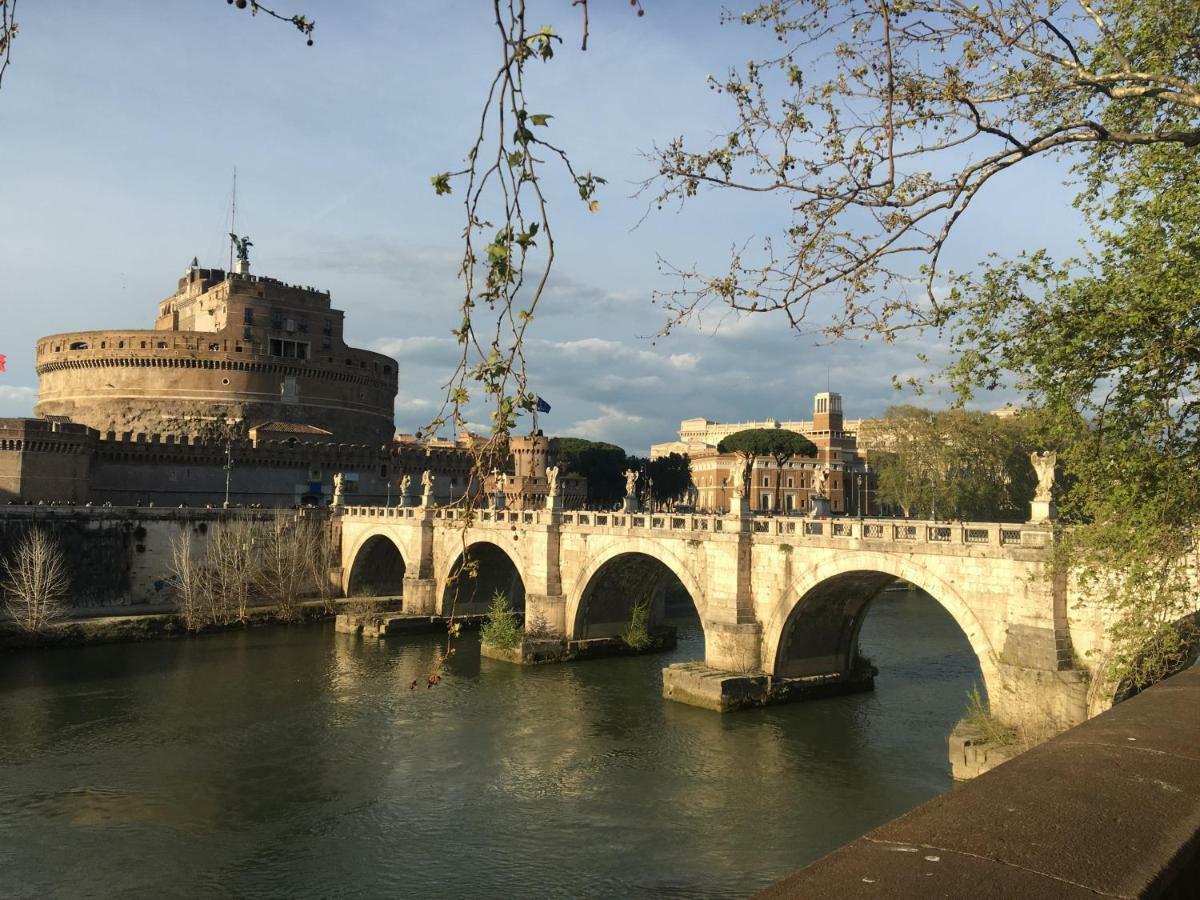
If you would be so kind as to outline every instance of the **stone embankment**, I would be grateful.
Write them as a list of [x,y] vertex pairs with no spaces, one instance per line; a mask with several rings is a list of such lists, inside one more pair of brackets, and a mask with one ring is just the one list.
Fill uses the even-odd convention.
[[827,897],[881,900],[921,897],[1020,898],[1024,900],[1109,897],[1193,898],[1200,896],[1200,668],[1193,667],[1024,753],[972,781],[859,838],[759,893],[760,900]]
[[221,625],[211,624],[195,632],[189,632],[180,616],[174,612],[151,612],[120,615],[96,615],[64,619],[51,624],[43,631],[30,633],[19,630],[0,620],[0,649],[25,649],[110,643],[120,643],[179,638],[195,634],[200,635],[266,625],[303,623],[324,620],[334,616],[322,601],[306,601],[300,604],[300,619],[286,620],[279,617],[271,606],[250,609],[246,621]]

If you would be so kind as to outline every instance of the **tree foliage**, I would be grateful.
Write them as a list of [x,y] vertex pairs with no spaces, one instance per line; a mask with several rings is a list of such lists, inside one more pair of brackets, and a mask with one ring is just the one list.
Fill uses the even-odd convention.
[[626,466],[626,452],[614,444],[570,437],[555,437],[550,439],[547,456],[551,464],[557,465],[567,474],[579,475],[587,478],[587,499],[589,504],[606,507],[618,502],[624,495],[624,480],[621,474]]
[[[683,281],[665,300],[671,315],[665,330],[715,305],[746,313],[777,312],[795,328],[815,327],[835,336],[863,330],[891,336],[901,327],[943,323],[945,311],[936,290],[942,247],[984,186],[1030,159],[1050,155],[1132,171],[1138,148],[1157,146],[1186,150],[1200,146],[1200,56],[1196,52],[1200,6],[1189,0],[845,0],[768,0],[732,20],[770,30],[782,45],[779,54],[709,80],[709,87],[733,101],[735,123],[705,147],[694,147],[680,137],[654,150],[658,174],[644,185],[658,203],[689,202],[705,189],[750,191],[778,201],[792,225],[755,248],[740,244],[724,272],[672,269]],[[911,289],[919,277],[925,290]]]
[[898,406],[889,408],[883,417],[862,423],[858,440],[871,450],[870,461],[876,477],[876,499],[908,516],[986,521],[1027,521],[1036,480],[1028,455],[1034,445],[1027,416],[1004,417],[966,410],[934,411],[914,406]]
[[816,456],[817,449],[811,440],[798,433],[782,428],[776,429],[759,428],[743,430],[730,435],[720,441],[717,448],[719,453],[736,453],[751,459],[768,457],[781,462],[793,456]]
[[1061,544],[1062,563],[1081,573],[1082,583],[1108,605],[1114,616],[1107,633],[1114,643],[1105,664],[1109,684],[1135,690],[1173,672],[1195,654],[1195,566],[1200,519],[1200,301],[1200,158],[1188,148],[1158,145],[1139,150],[1136,166],[1108,174],[1104,157],[1082,170],[1089,187],[1080,200],[1094,227],[1095,248],[1080,260],[1056,261],[1037,251],[1011,261],[994,260],[983,272],[956,280],[951,333],[958,360],[948,374],[964,399],[979,390],[1014,384],[1045,411],[1040,418],[1043,439],[1060,447],[1059,461],[1069,477],[1058,505],[1072,525]]
[[685,496],[692,483],[690,459],[686,454],[672,453],[648,461],[645,465],[649,492],[653,502],[668,502],[678,500]]

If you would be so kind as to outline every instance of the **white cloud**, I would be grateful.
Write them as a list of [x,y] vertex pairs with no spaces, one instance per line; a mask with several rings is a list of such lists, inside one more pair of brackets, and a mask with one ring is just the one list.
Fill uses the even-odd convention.
[[32,415],[32,409],[37,397],[37,389],[33,387],[13,385],[0,385],[0,416],[9,417],[27,417]]

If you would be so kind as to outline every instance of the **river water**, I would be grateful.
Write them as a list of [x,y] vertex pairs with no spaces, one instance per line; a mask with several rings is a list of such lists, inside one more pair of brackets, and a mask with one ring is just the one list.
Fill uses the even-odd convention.
[[965,638],[938,604],[921,594],[888,593],[872,604],[861,643],[881,671],[874,693],[723,715],[662,701],[660,668],[670,662],[702,657],[702,635],[693,626],[672,654],[523,668],[480,658],[474,636],[463,638],[440,686],[410,690],[410,682],[429,670],[440,640],[435,635],[363,640],[333,633],[331,625],[264,629],[180,641],[58,649],[0,657],[0,897],[741,897],[950,787],[946,740],[979,673]]

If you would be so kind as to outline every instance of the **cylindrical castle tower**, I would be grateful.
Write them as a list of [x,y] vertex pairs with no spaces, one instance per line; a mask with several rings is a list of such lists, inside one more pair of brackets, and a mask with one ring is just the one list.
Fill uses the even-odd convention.
[[177,293],[161,303],[155,329],[65,333],[38,340],[35,363],[39,378],[38,416],[62,416],[104,432],[207,435],[231,422],[241,431],[271,422],[311,425],[329,432],[339,442],[366,444],[390,443],[394,433],[393,406],[398,387],[397,365],[389,356],[348,347],[342,338],[344,313],[331,307],[328,292],[287,285],[274,279],[192,267],[180,281]]

